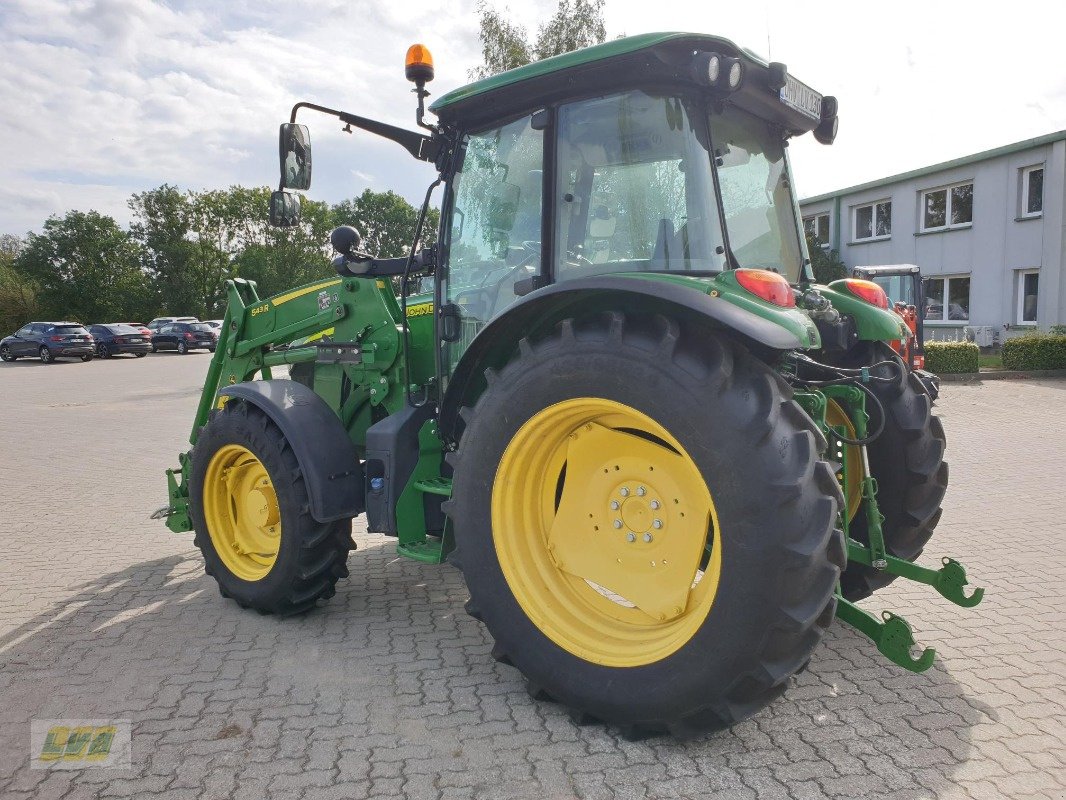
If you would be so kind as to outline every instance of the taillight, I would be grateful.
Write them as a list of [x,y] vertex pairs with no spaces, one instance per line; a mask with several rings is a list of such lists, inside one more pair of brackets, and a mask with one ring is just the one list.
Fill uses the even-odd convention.
[[888,309],[889,303],[887,295],[882,287],[876,283],[871,281],[860,279],[850,278],[843,281],[845,286],[851,294],[864,301],[883,309]]
[[184,334],[184,338],[189,339],[191,339],[190,340],[195,338],[193,333],[189,332],[185,332]]
[[795,307],[795,298],[792,288],[784,277],[772,271],[759,269],[736,269],[734,273],[739,284],[749,292],[766,301],[779,306],[787,308]]
[[54,342],[60,342],[64,340],[64,337],[58,335],[54,335],[50,337],[50,340]]

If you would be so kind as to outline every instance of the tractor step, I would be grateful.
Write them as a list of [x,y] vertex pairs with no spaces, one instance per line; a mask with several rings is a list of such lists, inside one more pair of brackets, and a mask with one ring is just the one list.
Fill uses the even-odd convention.
[[440,477],[434,477],[414,482],[415,488],[424,493],[432,494],[450,497],[452,492],[452,482],[450,478]]
[[397,545],[397,553],[401,556],[423,563],[436,565],[445,562],[444,539],[432,537],[428,537],[422,542],[414,542]]

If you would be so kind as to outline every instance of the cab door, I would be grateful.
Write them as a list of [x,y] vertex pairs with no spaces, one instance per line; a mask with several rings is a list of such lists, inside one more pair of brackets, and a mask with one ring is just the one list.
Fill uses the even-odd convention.
[[532,116],[525,116],[505,125],[464,137],[462,159],[451,181],[449,192],[450,220],[445,230],[447,241],[447,262],[442,274],[441,294],[445,309],[458,316],[458,341],[444,343],[443,369],[449,374],[475,335],[485,324],[518,300],[531,278],[541,274],[544,133],[532,126]]

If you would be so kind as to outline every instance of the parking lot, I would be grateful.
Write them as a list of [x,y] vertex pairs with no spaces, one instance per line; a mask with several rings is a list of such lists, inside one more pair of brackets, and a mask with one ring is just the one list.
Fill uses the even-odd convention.
[[[397,559],[392,540],[356,529],[357,550],[349,558],[351,575],[331,601],[305,617],[280,620],[241,610],[207,579],[189,534],[175,535],[147,516],[166,501],[164,470],[184,447],[209,356],[205,353],[42,365],[35,361],[0,365],[0,404],[4,414],[0,472],[0,798],[164,797],[169,798],[820,798],[1061,798],[1066,796],[1066,522],[1066,381],[947,384],[939,407],[948,432],[951,482],[941,527],[922,561],[957,555],[988,594],[977,609],[958,609],[924,586],[896,584],[863,605],[905,614],[921,643],[938,648],[938,662],[926,674],[914,675],[886,662],[867,639],[838,624],[784,699],[729,732],[682,744],[667,738],[628,743],[609,728],[575,726],[560,707],[531,701],[517,672],[490,659],[488,635],[462,611],[467,592],[457,571]],[[132,769],[30,770],[31,719],[100,718],[132,720]]]

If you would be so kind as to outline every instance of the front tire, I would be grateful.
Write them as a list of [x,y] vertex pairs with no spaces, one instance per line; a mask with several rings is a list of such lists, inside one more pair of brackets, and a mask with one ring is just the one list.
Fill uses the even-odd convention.
[[5,346],[0,347],[0,359],[4,362],[12,362],[18,358],[12,354],[8,346],[4,345]]
[[98,352],[100,357],[104,359],[109,359],[112,355],[110,348],[107,344],[100,344],[98,347]]
[[317,600],[333,597],[337,580],[348,575],[347,554],[353,548],[350,519],[324,523],[311,517],[306,483],[295,456],[280,429],[260,410],[240,400],[230,400],[222,411],[216,411],[200,433],[191,455],[190,506],[196,544],[204,555],[206,573],[216,579],[223,596],[233,598],[240,606],[254,608],[262,613],[295,614],[314,608]]
[[471,596],[468,609],[495,637],[494,657],[515,666],[527,677],[533,695],[565,703],[576,717],[618,724],[629,737],[665,732],[687,737],[727,727],[757,712],[783,692],[791,675],[802,669],[835,614],[835,585],[845,561],[844,541],[835,524],[840,492],[829,466],[818,458],[825,443],[782,379],[738,344],[703,330],[685,330],[663,317],[628,317],[614,313],[591,319],[564,321],[552,336],[533,344],[523,339],[519,354],[499,374],[487,372],[488,386],[473,409],[464,409],[466,424],[454,462],[454,492],[445,509],[454,522],[457,548],[452,558],[464,573]]

